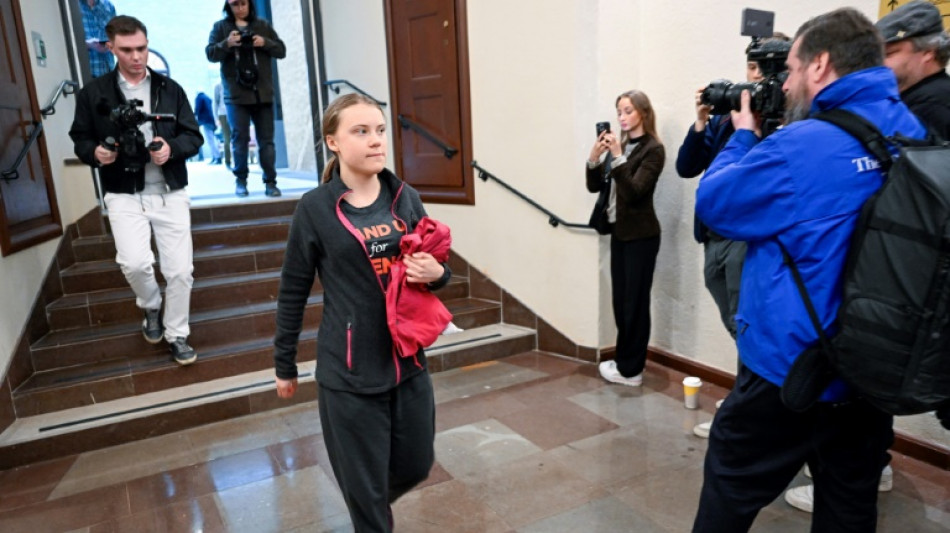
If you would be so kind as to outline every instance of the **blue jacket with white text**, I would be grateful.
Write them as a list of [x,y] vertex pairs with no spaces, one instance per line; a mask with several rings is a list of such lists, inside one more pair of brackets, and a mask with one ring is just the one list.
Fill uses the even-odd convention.
[[[798,266],[823,327],[830,336],[835,333],[835,319],[841,302],[844,271],[851,238],[864,202],[881,187],[884,177],[876,162],[857,140],[834,125],[813,118],[792,123],[761,141],[749,130],[737,131],[701,179],[696,198],[696,213],[709,227],[726,238],[748,242],[736,318],[738,351],[744,365],[770,382],[780,387],[797,355],[817,341],[817,336],[777,241],[782,241]],[[924,138],[925,130],[900,99],[895,78],[887,67],[875,67],[846,75],[822,89],[813,100],[810,114],[839,107],[857,113],[877,126],[885,136],[899,133],[912,138]],[[847,389],[837,380],[823,393],[822,401],[839,401],[847,397]]]

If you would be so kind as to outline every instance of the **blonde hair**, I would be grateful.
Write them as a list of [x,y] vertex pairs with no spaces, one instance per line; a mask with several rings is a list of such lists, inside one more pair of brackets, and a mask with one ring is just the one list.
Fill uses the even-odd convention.
[[[358,104],[365,104],[377,108],[382,114],[382,109],[377,101],[367,96],[356,93],[348,93],[334,100],[327,108],[324,114],[322,122],[322,134],[324,138],[324,145],[326,136],[336,134],[340,121],[340,116],[343,110]],[[322,175],[321,182],[326,183],[331,180],[333,169],[339,165],[338,156],[334,153],[330,158],[325,167]]]
[[[640,116],[641,121],[643,125],[644,132],[658,142],[660,142],[657,132],[655,122],[655,114],[651,102],[644,92],[637,90],[631,90],[618,95],[614,106],[618,106],[621,99],[626,98],[630,101]],[[621,136],[621,143],[626,143],[628,139],[628,132],[623,132]]]

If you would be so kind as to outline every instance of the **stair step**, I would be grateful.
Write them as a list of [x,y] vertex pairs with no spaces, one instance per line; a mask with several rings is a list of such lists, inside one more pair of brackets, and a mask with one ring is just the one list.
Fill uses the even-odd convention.
[[[168,357],[167,348],[163,342],[151,346],[142,338],[140,322],[117,324],[48,332],[31,346],[34,370],[38,372],[113,359],[122,354],[132,359],[157,354]],[[277,301],[269,301],[190,314],[191,335],[188,340],[200,353],[202,346],[215,345],[227,340],[240,341],[263,337],[273,337],[275,329],[274,317]],[[322,316],[322,293],[309,297],[304,323],[317,324]]]
[[0,436],[0,470],[17,466],[147,438],[236,417],[316,399],[316,388],[313,384],[314,362],[300,364],[300,389],[293,400],[280,400],[276,396],[272,369],[251,372],[153,393],[63,410],[53,413],[18,418]]
[[[50,413],[19,417],[0,437],[0,469],[82,452],[168,433],[208,423],[289,405],[292,401],[279,400],[275,394],[272,366],[268,368],[149,393],[65,409]],[[533,349],[537,341],[534,330],[505,324],[493,324],[442,337],[426,352],[431,371],[435,372],[499,358]],[[301,387],[293,401],[309,401],[315,398],[316,388],[308,384],[313,381],[315,364],[312,360],[299,363]],[[183,373],[197,367],[178,370]]]
[[[195,250],[193,259],[195,279],[232,274],[243,274],[278,269],[282,266],[284,252],[286,244],[283,240],[249,245],[217,247],[213,246]],[[115,289],[126,287],[127,283],[118,265],[111,259],[106,260],[78,262],[64,269],[60,273],[64,294],[80,294],[85,292]],[[160,265],[156,261],[155,268],[157,279],[162,282]]]
[[[169,357],[165,343],[150,345],[142,338],[140,322],[137,317],[135,322],[101,325],[49,332],[31,346],[34,370],[40,372],[69,368],[78,365],[96,365],[104,361],[119,359],[161,361]],[[228,341],[239,342],[261,338],[272,339],[275,332],[276,301],[266,301],[235,307],[222,308],[191,314],[189,343],[201,354],[206,346],[213,346]],[[496,302],[466,298],[447,300],[446,305],[453,314],[455,324],[464,329],[500,322],[500,305]],[[304,324],[317,324],[322,316],[323,294],[315,294],[309,297]]]
[[[18,416],[29,416],[52,412],[67,408],[93,404],[130,397],[273,367],[273,340],[269,337],[200,347],[198,361],[184,369],[173,362],[166,352],[145,357],[127,357],[36,373],[14,391],[13,397]],[[298,352],[300,362],[315,359],[317,328],[301,331]]]
[[262,217],[270,218],[293,215],[298,202],[298,198],[289,198],[281,200],[267,199],[255,201],[251,198],[246,198],[235,204],[229,204],[204,207],[191,207],[192,225],[214,222],[225,222]]
[[[137,324],[141,312],[136,306],[134,293],[126,287],[85,293],[65,295],[46,306],[51,330],[59,330],[101,325],[116,324],[134,318]],[[275,300],[279,289],[280,270],[270,270],[261,272],[228,276],[220,276],[195,279],[191,297],[191,312],[195,313],[232,306],[248,305],[253,303]],[[468,291],[468,279],[454,276],[445,287],[435,292],[443,301],[465,297]],[[312,294],[322,291],[319,279],[315,279]]]
[[476,298],[458,298],[445,301],[446,305],[453,315],[453,323],[460,328],[465,329],[471,329],[477,327],[501,322],[501,306],[498,302]]
[[[206,247],[243,246],[278,241],[285,244],[292,216],[275,216],[277,217],[242,220],[210,221],[199,223],[193,222],[192,227],[193,246],[196,252]],[[116,252],[113,236],[109,234],[73,239],[72,247],[77,262],[102,261],[114,259]]]
[[[127,287],[87,293],[65,295],[46,307],[51,329],[56,330],[127,322],[132,317],[138,318],[141,312],[136,306],[134,293]],[[279,285],[280,270],[272,270],[256,273],[195,279],[191,295],[191,312],[196,313],[231,306],[237,306],[276,299]],[[315,283],[314,292],[320,291],[319,283]]]

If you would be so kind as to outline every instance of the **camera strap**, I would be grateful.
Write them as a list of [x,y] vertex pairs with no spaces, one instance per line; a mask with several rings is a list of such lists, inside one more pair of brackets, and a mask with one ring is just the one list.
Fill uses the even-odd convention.
[[[241,53],[240,53],[242,46],[234,47],[235,57],[238,68],[240,68],[241,64]],[[253,47],[251,47],[251,55],[255,69],[258,69],[258,63],[256,55],[254,52]],[[234,24],[234,31],[242,32],[241,28]],[[245,30],[250,30],[250,23],[245,28]]]
[[[240,50],[241,47],[235,47],[235,53],[236,59],[239,65],[240,65],[240,61],[241,57]],[[250,54],[253,60],[253,62],[256,69],[258,67],[258,63],[256,55],[252,49]]]

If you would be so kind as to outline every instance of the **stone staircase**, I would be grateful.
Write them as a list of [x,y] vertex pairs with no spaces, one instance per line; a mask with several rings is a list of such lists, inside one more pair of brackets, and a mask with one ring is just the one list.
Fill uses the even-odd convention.
[[[181,368],[172,361],[165,344],[146,344],[140,332],[142,316],[118,266],[107,220],[94,213],[85,218],[86,230],[69,230],[42,293],[32,322],[27,331],[35,332],[27,350],[19,350],[13,363],[18,379],[10,379],[15,419],[0,435],[0,469],[109,446],[288,405],[290,401],[277,399],[273,384],[272,340],[275,329],[276,298],[284,247],[296,200],[285,200],[192,209],[195,279],[192,296],[189,343],[200,353],[197,363]],[[453,281],[437,293],[454,315],[454,324],[466,331],[444,336],[427,352],[430,370],[436,372],[534,349],[539,345],[536,330],[524,318],[524,307],[514,308],[517,325],[503,323],[503,291],[485,286],[491,283],[453,253]],[[316,399],[316,386],[312,386],[317,332],[322,314],[322,290],[317,281],[309,299],[300,343],[301,387],[292,403]],[[479,278],[474,292],[471,277]]]

